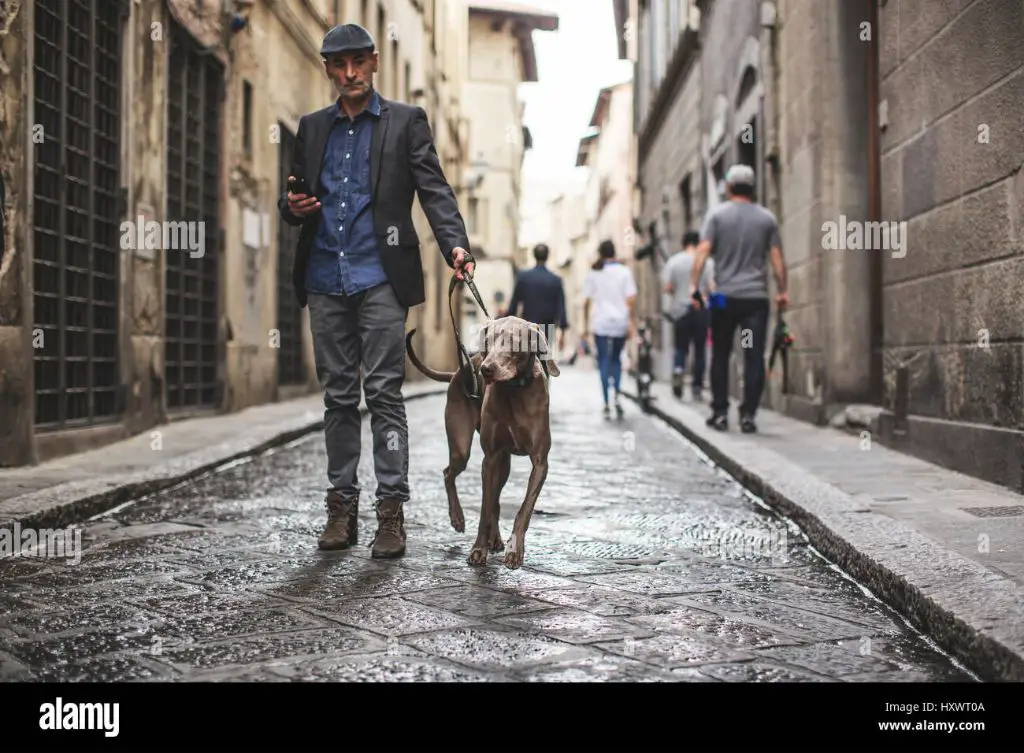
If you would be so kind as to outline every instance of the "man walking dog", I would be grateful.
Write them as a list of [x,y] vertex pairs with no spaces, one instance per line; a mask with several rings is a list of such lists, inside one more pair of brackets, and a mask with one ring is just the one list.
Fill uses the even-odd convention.
[[404,339],[408,309],[426,300],[418,237],[410,213],[417,194],[446,262],[460,280],[474,270],[466,229],[454,194],[440,166],[424,109],[382,98],[372,83],[379,64],[374,38],[355,23],[336,26],[325,35],[321,50],[327,76],[340,95],[334,104],[299,119],[287,193],[277,202],[283,222],[301,227],[293,270],[293,283],[300,307],[308,304],[318,376],[325,391],[325,436],[328,461],[327,523],[319,542],[320,549],[341,549],[357,544],[360,486],[357,475],[361,447],[360,370],[372,428],[377,528],[371,556],[382,558],[402,557],[406,546],[403,506],[409,500],[407,422],[402,391],[406,369]]

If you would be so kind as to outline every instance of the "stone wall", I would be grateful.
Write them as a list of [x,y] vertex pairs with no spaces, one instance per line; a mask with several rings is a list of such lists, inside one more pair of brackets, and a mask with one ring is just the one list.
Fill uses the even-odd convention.
[[884,257],[885,403],[893,405],[896,367],[905,363],[909,374],[909,411],[914,417],[908,441],[916,452],[960,470],[1016,487],[1021,483],[1021,430],[1024,426],[1024,346],[1021,341],[1024,318],[1018,293],[1024,274],[1021,209],[1024,198],[1024,124],[1020,118],[1024,97],[1024,7],[1012,0],[892,0],[881,9],[882,197],[883,219],[907,222],[907,252],[903,258]]
[[[701,86],[701,61],[698,57],[681,83],[660,128],[653,136],[646,152],[640,155],[639,179],[642,193],[642,224],[645,234],[649,223],[661,217],[663,209],[667,209],[668,223],[658,222],[667,253],[673,253],[680,248],[682,235],[688,230],[680,187],[683,180],[690,175],[692,217],[689,224],[698,230],[705,203],[701,194],[700,121]],[[659,351],[657,378],[666,378],[671,372],[672,345],[671,325],[660,316],[662,298],[660,276],[664,261],[649,258],[637,263],[638,298],[640,310],[655,321]],[[668,196],[668,201],[663,203],[663,196]]]

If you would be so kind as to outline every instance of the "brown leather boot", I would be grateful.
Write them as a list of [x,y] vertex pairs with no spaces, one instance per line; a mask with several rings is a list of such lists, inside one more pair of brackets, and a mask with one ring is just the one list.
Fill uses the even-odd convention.
[[376,508],[378,527],[372,546],[371,557],[376,558],[395,558],[403,556],[405,552],[406,536],[404,525],[404,517],[401,500],[393,499],[385,499],[378,502]]
[[325,500],[328,511],[328,520],[324,531],[319,540],[319,549],[324,550],[332,550],[345,549],[356,544],[358,539],[358,498],[347,501],[335,492],[329,492]]

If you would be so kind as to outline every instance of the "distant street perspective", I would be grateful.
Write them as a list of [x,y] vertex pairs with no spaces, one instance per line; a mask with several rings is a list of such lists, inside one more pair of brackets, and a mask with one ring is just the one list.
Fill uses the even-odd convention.
[[[823,560],[784,520],[767,511],[672,430],[629,406],[621,422],[602,419],[593,370],[577,368],[554,380],[550,474],[527,536],[524,568],[508,571],[497,554],[480,569],[466,564],[480,509],[480,447],[460,483],[468,531],[459,535],[449,526],[441,470],[448,461],[442,426],[444,397],[432,396],[409,402],[412,499],[407,508],[408,554],[394,563],[371,560],[372,511],[361,513],[361,545],[340,553],[317,552],[323,510],[305,491],[325,461],[322,439],[315,435],[101,515],[83,527],[86,546],[78,566],[1,559],[0,673],[5,680],[81,680],[540,681],[970,681],[971,676],[882,604]],[[525,490],[529,461],[516,459],[502,501],[501,527],[506,535]],[[364,456],[359,475],[372,480],[372,466]]]

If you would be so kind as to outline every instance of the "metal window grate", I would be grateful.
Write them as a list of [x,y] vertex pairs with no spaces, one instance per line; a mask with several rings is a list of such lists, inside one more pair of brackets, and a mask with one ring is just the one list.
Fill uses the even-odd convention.
[[38,0],[35,4],[34,119],[43,129],[43,141],[34,147],[34,245],[33,280],[34,315],[35,425],[38,432],[112,422],[119,415],[119,359],[118,336],[120,260],[118,191],[120,164],[120,102],[122,5],[108,0]]
[[223,67],[213,56],[201,54],[198,44],[178,23],[172,23],[170,38],[167,149],[167,220],[171,222],[204,222],[204,254],[195,256],[186,248],[165,248],[166,268],[165,308],[166,326],[165,380],[168,410],[175,410],[217,407],[219,400],[218,362],[219,274],[219,199],[220,167],[219,124],[223,86]]
[[[279,385],[303,384],[307,377],[303,353],[303,336],[301,311],[296,300],[292,280],[292,270],[300,228],[288,224],[278,219],[277,321],[280,339],[278,354],[278,381]],[[279,191],[287,191],[287,180],[290,169],[295,141],[295,137],[284,125],[279,123],[281,138],[279,150]]]

